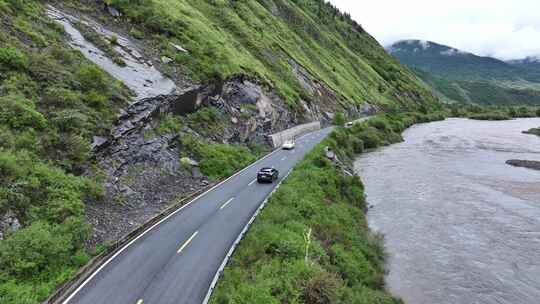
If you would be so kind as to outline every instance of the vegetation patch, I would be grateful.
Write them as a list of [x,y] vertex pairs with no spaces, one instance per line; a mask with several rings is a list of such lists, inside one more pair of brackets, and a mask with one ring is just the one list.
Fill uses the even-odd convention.
[[[392,107],[412,108],[435,107],[436,100],[426,87],[419,82],[413,73],[403,67],[393,58],[347,14],[342,13],[328,2],[311,0],[307,1],[259,0],[233,1],[144,0],[137,1],[112,0],[107,2],[118,8],[124,14],[120,19],[138,37],[146,37],[160,54],[175,60],[168,66],[175,65],[196,81],[204,82],[216,79],[227,79],[234,75],[245,74],[258,77],[263,83],[276,89],[287,104],[294,108],[300,98],[306,99],[309,95],[298,81],[289,61],[293,59],[340,95],[344,102],[362,104],[366,102]],[[87,1],[67,0],[73,6],[88,5]],[[181,46],[189,52],[179,51],[171,47],[171,43]]]
[[87,61],[80,53],[72,50],[62,41],[62,29],[43,14],[43,8],[40,1],[0,1],[0,18],[1,22],[0,41],[0,216],[9,211],[16,216],[22,226],[20,230],[8,233],[0,244],[0,304],[40,303],[60,284],[70,277],[89,258],[84,245],[90,230],[85,221],[84,200],[101,198],[102,190],[95,181],[79,176],[84,168],[91,165],[87,159],[93,135],[106,135],[119,108],[128,103],[129,94],[127,90],[101,70]]
[[524,134],[528,134],[540,136],[540,128],[532,128],[526,131],[523,131]]
[[223,178],[231,175],[236,171],[248,165],[256,160],[257,156],[246,147],[241,145],[207,143],[191,135],[185,135],[179,140],[184,152],[198,160],[201,171],[203,174],[213,179]]
[[373,120],[356,124],[351,128],[338,128],[302,160],[270,200],[236,250],[224,272],[210,301],[215,304],[239,303],[403,303],[398,299],[394,298],[384,289],[385,257],[381,240],[370,232],[365,218],[366,204],[360,177],[347,175],[325,157],[325,146],[331,147],[342,161],[350,165],[355,155],[363,151],[364,139],[369,139],[369,147],[376,147],[401,140],[400,132],[414,123],[445,119],[443,114],[424,115],[415,113],[382,115]]
[[452,117],[461,117],[479,120],[508,120],[516,118],[523,118],[540,117],[540,108],[532,106],[483,106],[472,104],[448,104],[446,106],[449,112]]

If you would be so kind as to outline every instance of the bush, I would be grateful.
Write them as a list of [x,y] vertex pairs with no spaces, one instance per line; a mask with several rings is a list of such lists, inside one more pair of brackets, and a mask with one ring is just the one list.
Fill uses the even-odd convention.
[[27,128],[43,129],[46,125],[46,120],[42,114],[35,110],[35,108],[32,102],[20,96],[11,96],[0,97],[0,104],[2,105],[0,109],[0,124],[4,124],[16,130],[21,130]]
[[208,144],[203,146],[200,152],[200,164],[201,172],[207,176],[214,179],[226,177],[232,175],[237,170],[246,166],[255,160],[255,156],[245,147],[238,145],[216,144]]
[[492,112],[488,113],[484,113],[474,114],[469,116],[470,119],[479,120],[489,120],[493,121],[508,120],[512,118],[512,116],[510,116],[504,113],[496,112]]
[[57,228],[46,223],[37,221],[28,227],[21,230],[11,237],[0,243],[0,269],[11,276],[21,279],[30,278],[50,268],[58,267],[70,259],[70,255],[73,249],[70,236],[57,233]]
[[215,144],[209,144],[197,139],[189,134],[181,138],[180,143],[185,154],[190,154],[199,160],[200,168],[202,173],[211,178],[216,179],[226,177],[232,175],[235,171],[248,165],[256,159],[255,155],[246,147],[239,145]]
[[21,52],[18,49],[10,47],[4,47],[0,49],[0,71],[18,70],[22,70],[26,68],[28,61],[27,57]]
[[101,92],[108,90],[108,80],[107,76],[101,69],[96,66],[92,64],[82,64],[79,68],[76,74],[77,80],[80,84],[80,88],[84,91],[88,91],[95,90]]
[[379,117],[374,117],[376,118],[369,119],[368,122],[369,125],[379,130],[379,131],[386,132],[390,130],[390,127],[386,119]]
[[333,118],[333,124],[337,126],[344,126],[346,121],[345,115],[343,113],[339,112],[337,114],[336,112]]
[[368,128],[355,135],[363,142],[366,149],[372,149],[376,148],[380,146],[382,142],[382,140],[377,132],[372,128]]

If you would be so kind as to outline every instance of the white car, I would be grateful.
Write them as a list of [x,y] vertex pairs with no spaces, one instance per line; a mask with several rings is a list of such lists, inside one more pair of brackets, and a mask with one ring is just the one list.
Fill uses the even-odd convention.
[[286,140],[282,146],[282,149],[287,150],[291,150],[295,148],[295,142],[292,140],[287,140],[287,142]]

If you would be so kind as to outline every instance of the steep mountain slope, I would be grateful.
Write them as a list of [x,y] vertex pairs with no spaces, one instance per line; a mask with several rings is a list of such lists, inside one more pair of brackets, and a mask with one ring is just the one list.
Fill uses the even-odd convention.
[[394,44],[388,48],[389,53],[414,70],[416,74],[435,89],[443,98],[451,101],[480,103],[485,104],[540,104],[540,73],[532,68],[525,62],[508,63],[491,57],[482,57],[450,47],[427,41],[413,40],[405,40]]
[[531,75],[535,75],[533,76],[537,78],[535,79],[540,79],[540,57],[527,57],[523,59],[509,60],[507,63],[522,70],[528,71],[527,72]]
[[[0,0],[0,303],[37,303],[87,261],[98,243],[113,242],[177,200],[246,165],[270,147],[265,140],[267,135],[301,123],[316,120],[328,122],[334,112],[344,112],[352,117],[371,111],[394,110],[420,110],[426,112],[439,106],[429,89],[411,72],[390,56],[357,24],[323,1],[313,0],[183,1],[179,0],[99,1],[50,1],[54,5],[76,17],[68,29],[65,16],[53,21],[47,14],[47,2],[34,0]],[[176,84],[176,92],[166,96],[135,97],[136,90],[114,78],[115,74],[94,60],[98,48],[98,55],[115,69],[131,67],[124,61],[132,58],[167,75]],[[84,17],[88,17],[123,35],[119,36],[92,27]],[[72,40],[73,30],[86,43],[93,43],[93,48],[83,49]],[[137,53],[123,45],[124,38],[134,42]]]
[[[302,1],[269,0],[229,1],[198,1],[152,0],[133,1],[113,0],[113,4],[117,5],[125,16],[120,19],[126,22],[146,39],[151,39],[158,53],[174,58],[174,64],[195,79],[201,81],[218,78],[224,79],[236,74],[254,74],[271,87],[275,87],[281,96],[293,107],[299,105],[298,99],[308,99],[314,94],[304,89],[291,68],[291,61],[297,63],[338,93],[344,102],[360,104],[367,102],[380,105],[393,106],[397,105],[407,107],[433,102],[433,98],[416,80],[413,74],[400,66],[392,57],[388,56],[373,38],[347,16],[342,14],[330,5],[318,0]],[[184,47],[189,52],[171,53],[168,43],[173,43]]]

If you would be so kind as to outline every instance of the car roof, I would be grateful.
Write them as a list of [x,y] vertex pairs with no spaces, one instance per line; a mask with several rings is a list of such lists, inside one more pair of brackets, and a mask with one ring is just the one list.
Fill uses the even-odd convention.
[[261,168],[260,171],[271,171],[274,169],[269,167],[263,167],[265,168]]

